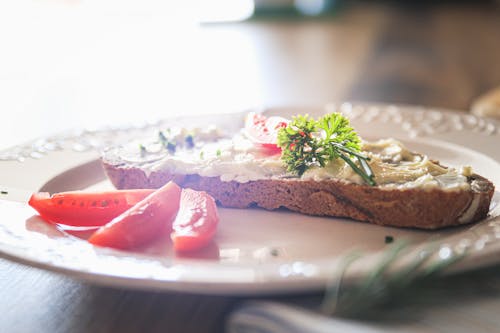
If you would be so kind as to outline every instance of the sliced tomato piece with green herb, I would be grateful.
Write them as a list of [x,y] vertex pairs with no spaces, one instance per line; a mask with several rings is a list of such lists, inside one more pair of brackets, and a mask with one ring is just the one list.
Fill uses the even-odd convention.
[[81,227],[88,227],[101,226],[109,222],[114,218],[130,208],[153,192],[154,190],[138,189],[140,190],[121,190],[94,192],[89,192],[77,191],[56,193],[52,195],[46,192],[33,193],[28,204],[35,209],[45,221],[67,225]]
[[278,132],[281,128],[286,127],[289,121],[288,119],[282,117],[276,116],[267,117],[261,114],[252,112],[247,115],[245,122],[245,134],[252,142],[275,153],[279,152],[281,150],[277,143],[277,136]]
[[194,251],[202,248],[209,244],[213,238],[216,232],[219,219],[217,208],[215,201],[210,195],[205,192],[188,189],[182,189],[179,211],[176,218],[173,223],[173,230],[171,237],[175,251]]
[[179,209],[181,193],[181,188],[173,182],[169,182],[117,217],[107,224],[98,229],[87,241],[95,245],[123,249],[131,249],[146,243],[161,235],[167,235],[170,227]]

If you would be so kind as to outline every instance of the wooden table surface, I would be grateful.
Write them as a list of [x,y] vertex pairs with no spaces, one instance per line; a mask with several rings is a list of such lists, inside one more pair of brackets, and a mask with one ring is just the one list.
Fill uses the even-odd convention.
[[[415,104],[467,110],[476,96],[500,84],[500,8],[493,3],[479,2],[443,3],[439,5],[396,6],[395,2],[377,5],[367,1],[344,6],[332,17],[317,19],[261,19],[243,23],[205,25],[194,32],[195,54],[183,55],[182,41],[160,38],[171,34],[154,30],[162,25],[161,20],[153,20],[157,25],[145,25],[140,22],[132,29],[117,25],[121,29],[118,33],[99,21],[107,30],[93,32],[92,38],[76,34],[77,43],[69,39],[53,40],[45,33],[36,34],[44,25],[19,30],[18,19],[25,24],[18,11],[8,12],[5,4],[0,18],[9,19],[10,29],[2,25],[0,40],[5,47],[0,58],[0,107],[4,121],[0,129],[1,148],[70,127],[104,125],[117,118],[132,121],[142,118],[155,119],[169,112],[180,112],[182,106],[200,112],[257,105],[316,105],[329,101],[349,100]],[[226,315],[245,298],[122,290],[91,285],[62,276],[0,259],[0,332],[223,332]],[[496,267],[441,280],[438,284],[444,300],[439,304],[413,304],[413,315],[396,325],[403,331],[426,332],[500,332],[500,269]],[[319,302],[321,294],[279,297],[279,301],[299,303]],[[149,52],[122,52],[134,50],[122,33]],[[132,32],[144,28],[143,35],[137,36]],[[50,52],[43,48],[44,42],[54,49]],[[32,45],[41,37],[38,50]],[[170,43],[170,47],[159,47],[164,43]],[[168,64],[174,56],[175,64]],[[69,29],[75,29],[68,20]]]

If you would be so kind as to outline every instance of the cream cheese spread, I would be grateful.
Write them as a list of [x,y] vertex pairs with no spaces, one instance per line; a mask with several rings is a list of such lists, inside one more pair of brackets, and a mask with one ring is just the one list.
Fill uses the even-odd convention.
[[[175,147],[175,151],[166,149],[164,143],[154,140],[148,143],[142,142],[140,155],[136,144],[121,148],[121,159],[125,162],[139,163],[146,172],[166,171],[173,174],[197,174],[204,177],[220,177],[222,181],[234,181],[243,183],[255,180],[293,178],[320,181],[335,178],[359,184],[364,183],[362,178],[348,165],[340,159],[330,162],[324,167],[311,166],[300,178],[286,171],[286,167],[281,160],[280,154],[271,154],[253,143],[240,133],[230,138],[226,137],[216,128],[196,129],[168,130],[164,135]],[[469,189],[470,185],[467,179],[472,173],[471,167],[463,167],[459,169],[445,168],[430,160],[427,156],[409,151],[402,143],[394,139],[385,139],[373,142],[363,142],[362,150],[370,159],[369,163],[375,175],[374,179],[379,187],[390,189],[419,188],[429,189],[438,187],[447,190]],[[191,136],[191,142],[185,142]]]

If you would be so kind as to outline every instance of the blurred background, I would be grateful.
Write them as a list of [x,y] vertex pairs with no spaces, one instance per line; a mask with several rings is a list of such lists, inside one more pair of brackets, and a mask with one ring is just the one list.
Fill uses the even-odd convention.
[[500,84],[500,5],[498,1],[409,1],[259,0],[166,1],[156,0],[18,0],[0,2],[0,149],[34,138],[72,128],[89,128],[132,123],[138,124],[172,115],[237,111],[254,106],[317,105],[333,101],[363,101],[412,104],[467,110],[476,97]]

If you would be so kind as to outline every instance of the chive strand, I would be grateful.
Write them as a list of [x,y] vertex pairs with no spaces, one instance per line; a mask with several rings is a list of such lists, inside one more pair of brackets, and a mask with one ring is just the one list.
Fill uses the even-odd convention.
[[340,158],[341,158],[358,174],[366,181],[369,185],[374,186],[376,185],[374,181],[362,170],[347,156],[341,153],[340,155],[339,153]]

